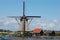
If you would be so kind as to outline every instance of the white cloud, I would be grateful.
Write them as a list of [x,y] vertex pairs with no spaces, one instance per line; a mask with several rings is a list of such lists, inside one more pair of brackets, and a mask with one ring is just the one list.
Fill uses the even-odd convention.
[[[42,20],[35,19],[35,21],[34,19],[30,26],[31,26],[35,27],[33,28],[40,27],[44,29],[51,30],[55,29],[54,30],[57,30],[58,29],[59,31],[60,29],[59,30],[60,26],[60,21],[56,20],[52,20],[46,21],[47,20],[42,21]],[[58,28],[56,29],[54,28]]]
[[18,22],[14,19],[0,19],[0,23],[1,21],[4,25],[8,25],[12,23],[16,23]]
[[13,30],[17,30],[17,29],[19,25],[18,25],[16,20],[14,19],[0,19],[0,29],[6,29]]
[[53,22],[57,23],[59,21],[57,20],[53,20]]
[[[58,28],[56,29],[55,30],[59,29],[57,30],[60,30],[59,27],[60,29],[60,21],[56,20],[46,21],[45,19],[44,21],[40,19],[33,19],[29,26],[30,30],[38,27],[41,28],[46,29],[50,29],[51,31],[51,27],[53,29],[54,28]],[[1,25],[0,28],[5,29],[15,29],[13,28],[17,29],[19,26],[16,20],[14,19],[0,19],[0,23],[3,23],[2,27]]]
[[47,26],[50,27],[54,27],[56,25],[53,23],[48,23]]
[[41,22],[43,23],[40,23],[41,26],[46,26],[48,24]]

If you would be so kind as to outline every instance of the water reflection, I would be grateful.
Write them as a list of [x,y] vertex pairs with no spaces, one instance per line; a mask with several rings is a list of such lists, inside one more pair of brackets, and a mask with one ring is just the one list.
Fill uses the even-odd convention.
[[25,38],[21,38],[17,37],[16,39],[11,39],[14,40],[60,40],[60,38],[34,38],[30,37],[26,38],[25,36]]
[[60,40],[60,38],[45,38],[41,37],[43,38],[37,37],[14,37],[6,36],[2,36],[4,37],[0,37],[0,38],[4,38],[6,40]]

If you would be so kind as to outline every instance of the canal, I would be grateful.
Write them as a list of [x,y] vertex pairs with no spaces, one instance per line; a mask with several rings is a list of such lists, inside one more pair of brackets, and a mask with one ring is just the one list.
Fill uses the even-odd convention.
[[19,37],[7,36],[2,36],[1,38],[0,36],[0,40],[4,40],[2,39],[7,40],[60,40],[60,37]]
[[45,38],[41,37],[43,38],[37,37],[23,37],[25,38],[21,37],[11,37],[11,39],[9,40],[60,40],[60,38]]

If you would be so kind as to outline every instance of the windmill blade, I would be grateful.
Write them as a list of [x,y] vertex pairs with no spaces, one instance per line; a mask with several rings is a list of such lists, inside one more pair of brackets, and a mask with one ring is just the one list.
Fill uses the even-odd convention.
[[25,16],[29,19],[34,18],[41,18],[41,16]]
[[28,16],[26,17],[35,18],[41,18],[41,16]]
[[10,18],[21,18],[23,16],[7,16]]
[[20,24],[17,18],[15,18],[18,24],[19,26]]
[[31,17],[31,19],[28,24],[29,25],[33,19]]
[[23,1],[23,16],[25,16],[25,1]]

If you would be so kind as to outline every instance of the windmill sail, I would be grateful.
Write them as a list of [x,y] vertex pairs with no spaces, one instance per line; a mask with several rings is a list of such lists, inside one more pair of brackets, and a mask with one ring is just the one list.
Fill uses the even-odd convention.
[[25,16],[25,1],[23,1],[23,16]]

